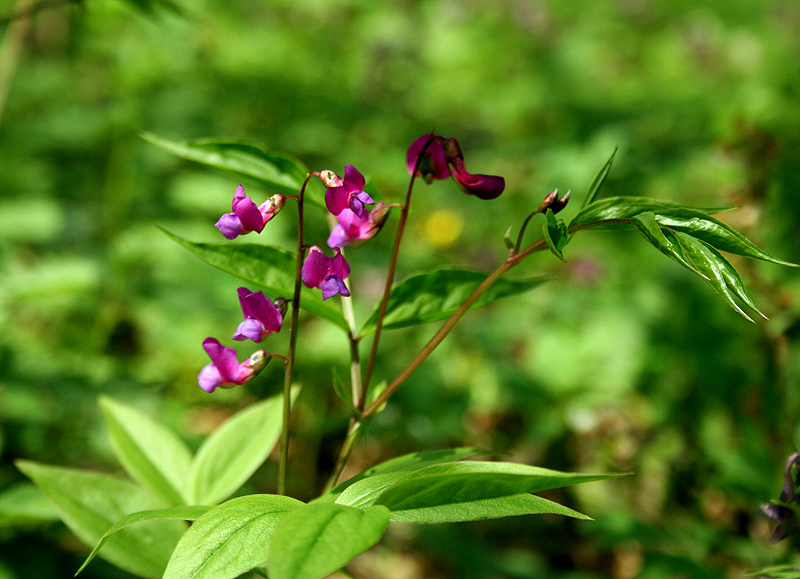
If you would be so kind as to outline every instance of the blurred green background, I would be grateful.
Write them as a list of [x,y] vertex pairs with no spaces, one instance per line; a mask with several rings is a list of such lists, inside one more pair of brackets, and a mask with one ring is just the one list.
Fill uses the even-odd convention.
[[[214,223],[229,207],[236,182],[158,150],[138,136],[144,130],[176,141],[203,137],[246,138],[297,156],[315,171],[354,165],[373,180],[382,200],[400,202],[406,186],[405,150],[414,138],[432,129],[459,138],[469,171],[505,175],[508,190],[496,202],[464,196],[448,181],[417,189],[399,276],[446,264],[491,269],[506,257],[501,236],[556,187],[580,197],[617,144],[620,151],[602,194],[660,197],[696,206],[742,205],[722,217],[770,253],[797,263],[800,252],[800,5],[794,0],[541,0],[400,0],[393,2],[298,0],[75,0],[36,10],[36,0],[0,0],[0,16],[34,12],[34,16],[0,21],[0,467],[0,511],[0,579],[71,577],[88,551],[61,523],[48,522],[47,505],[17,513],[15,496],[29,491],[12,461],[19,458],[118,472],[100,418],[96,396],[109,394],[172,426],[194,446],[230,413],[280,388],[281,374],[276,364],[249,385],[208,396],[197,387],[197,373],[208,361],[199,344],[209,335],[223,337],[238,323],[237,280],[202,263],[159,233],[156,224],[196,241],[222,242]],[[790,540],[773,546],[759,504],[779,496],[784,460],[795,448],[800,422],[800,276],[788,267],[734,260],[767,320],[752,324],[733,313],[702,281],[664,258],[630,232],[588,232],[577,236],[566,250],[567,265],[541,253],[511,274],[520,277],[546,272],[556,279],[533,292],[471,313],[380,414],[351,462],[355,470],[407,451],[467,444],[507,453],[512,460],[564,470],[634,471],[636,476],[548,495],[597,519],[588,523],[547,516],[430,527],[393,525],[384,541],[352,565],[359,578],[734,578],[758,568],[792,560]],[[306,501],[320,490],[348,416],[330,389],[331,365],[343,366],[348,346],[339,331],[311,318],[303,323],[298,373],[305,387],[298,403],[288,485],[292,494]],[[350,253],[358,314],[363,321],[377,298],[397,219],[396,212],[379,238]],[[386,333],[375,376],[392,378],[436,329],[428,326]],[[257,241],[292,248],[292,214],[276,217]],[[246,487],[246,492],[274,492],[276,466],[273,460]],[[97,559],[81,576],[109,578],[130,576]],[[324,217],[313,214],[310,235],[321,245],[326,237]],[[250,186],[247,192],[260,201],[269,193]],[[280,352],[285,335],[269,344]]]

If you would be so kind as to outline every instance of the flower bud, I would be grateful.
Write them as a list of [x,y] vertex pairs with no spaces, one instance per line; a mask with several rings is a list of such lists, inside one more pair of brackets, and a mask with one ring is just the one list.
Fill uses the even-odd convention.
[[569,200],[571,191],[569,191],[562,197],[558,199],[558,190],[556,189],[545,197],[537,212],[540,213],[544,213],[548,208],[552,210],[554,214],[555,214],[565,208]]
[[337,187],[344,185],[344,180],[337,176],[333,171],[329,170],[322,170],[318,175],[323,184],[326,188]]

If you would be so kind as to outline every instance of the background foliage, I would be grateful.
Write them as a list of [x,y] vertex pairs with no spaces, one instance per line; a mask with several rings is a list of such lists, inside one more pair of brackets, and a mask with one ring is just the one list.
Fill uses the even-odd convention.
[[[582,193],[616,144],[620,147],[603,195],[645,195],[701,206],[743,205],[722,217],[776,257],[799,261],[800,132],[800,8],[790,0],[455,1],[217,0],[88,0],[39,10],[24,33],[24,20],[3,21],[0,90],[0,235],[0,488],[29,492],[12,461],[18,457],[109,471],[115,468],[96,398],[103,393],[124,401],[177,429],[193,445],[236,409],[279,389],[282,374],[272,366],[253,384],[208,396],[196,386],[197,371],[207,362],[199,343],[238,318],[234,279],[200,262],[157,230],[156,224],[194,241],[222,241],[212,224],[228,207],[236,182],[165,154],[137,136],[142,130],[180,141],[209,136],[252,139],[297,156],[315,170],[353,165],[372,178],[383,200],[399,201],[406,185],[405,148],[430,128],[459,138],[472,171],[505,175],[508,189],[499,200],[485,204],[462,195],[449,182],[418,189],[399,276],[449,260],[454,266],[488,268],[504,258],[503,233],[554,188]],[[595,523],[542,516],[428,527],[393,524],[383,542],[356,562],[354,569],[375,577],[740,577],[745,571],[790,560],[789,544],[768,545],[769,526],[757,506],[780,492],[782,465],[798,439],[800,279],[794,271],[767,263],[736,262],[767,322],[746,323],[691,274],[648,248],[633,231],[580,235],[565,249],[566,265],[543,253],[515,275],[553,274],[556,279],[533,292],[472,313],[399,392],[354,455],[354,471],[405,451],[465,444],[510,453],[512,460],[570,471],[634,470],[636,477],[577,487],[553,498],[595,517]],[[298,371],[306,387],[299,398],[289,488],[304,501],[319,490],[347,418],[331,389],[330,366],[344,361],[347,347],[337,330],[313,318],[304,324]],[[0,578],[69,577],[88,551],[61,524],[49,523],[46,503],[21,513],[8,498],[0,504]],[[367,248],[350,255],[365,320],[378,294],[393,224]],[[376,376],[398,371],[434,328],[387,332]],[[261,468],[245,491],[274,492],[275,462]],[[290,220],[276,220],[264,231],[265,243],[290,243]],[[97,560],[84,571],[86,578],[128,576]],[[0,15],[27,9],[30,2],[1,0]],[[326,224],[320,217],[311,235],[324,236]]]

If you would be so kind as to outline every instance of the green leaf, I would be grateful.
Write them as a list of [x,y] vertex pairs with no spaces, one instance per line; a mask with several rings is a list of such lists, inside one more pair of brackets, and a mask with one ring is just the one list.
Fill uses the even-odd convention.
[[800,570],[797,566],[786,564],[788,565],[771,566],[752,573],[748,573],[745,575],[763,578],[780,579],[800,579]]
[[401,480],[409,476],[410,472],[399,471],[377,474],[357,481],[343,489],[334,502],[338,504],[359,508],[365,508],[373,506],[382,493],[396,484]]
[[600,189],[602,186],[611,168],[616,153],[618,149],[616,145],[611,156],[598,173],[593,180],[589,188],[582,204],[582,208],[587,206],[594,202]]
[[465,461],[433,466],[411,473],[384,491],[374,503],[383,505],[393,511],[400,511],[516,495],[564,487],[580,483],[616,478],[624,475],[591,475],[562,472],[520,464],[504,462],[485,462]]
[[[28,461],[18,461],[16,466],[43,491],[56,507],[62,520],[87,545],[95,545],[112,525],[130,513],[145,510],[161,509],[169,506],[163,499],[140,487],[104,474],[44,465]],[[174,547],[187,527],[184,523],[175,522],[147,522],[121,531],[110,538],[101,555],[105,559],[123,569],[139,576],[156,579],[161,577]]]
[[390,521],[423,524],[433,524],[472,521],[533,514],[556,514],[584,520],[592,520],[589,517],[562,505],[531,494],[522,494],[511,496],[456,503],[424,508],[392,511],[390,517]]
[[705,276],[697,271],[690,263],[685,260],[679,245],[671,240],[672,235],[667,236],[659,225],[657,221],[654,213],[648,211],[632,217],[631,222],[640,234],[652,245],[662,253],[680,264],[690,270],[705,278]]
[[340,569],[358,555],[377,543],[383,535],[389,523],[389,511],[384,507],[371,507],[367,509],[359,509],[331,503],[313,503],[298,508],[287,514],[273,535],[268,567],[270,579],[320,579]]
[[[231,417],[204,442],[199,449],[192,465],[190,489],[193,504],[215,504],[231,495],[264,463],[280,437],[282,420],[283,396],[279,395],[250,406]],[[294,389],[292,397],[296,396],[298,389]]]
[[566,261],[562,254],[563,249],[569,240],[566,224],[562,220],[556,217],[552,210],[548,208],[546,212],[546,220],[543,226],[543,234],[548,247],[554,255],[564,262]]
[[289,497],[259,494],[235,498],[211,509],[196,520],[177,545],[164,575],[164,579],[231,579],[266,562],[270,552],[271,539],[277,527],[286,514],[302,506],[302,502]]
[[334,367],[332,370],[332,377],[334,389],[335,392],[339,398],[355,416],[360,417],[362,416],[361,412],[357,409],[353,403],[352,393],[342,381],[339,377]]
[[[485,279],[487,275],[478,271],[450,268],[445,268],[429,273],[417,274],[394,286],[391,291],[384,320],[383,329],[399,328],[426,323],[448,318]],[[486,305],[504,297],[519,294],[538,287],[549,279],[545,277],[538,277],[520,281],[498,280],[477,300],[472,309]],[[374,332],[379,310],[377,306],[361,330],[362,336]]]
[[195,520],[212,507],[205,506],[179,506],[162,509],[138,512],[130,514],[119,521],[104,533],[99,542],[75,574],[78,575],[91,561],[103,547],[111,536],[115,533],[133,524],[146,521],[155,520]]
[[[569,225],[570,228],[595,222],[614,219],[629,219],[638,214],[649,211],[658,215],[667,211],[678,209],[686,209],[683,205],[673,202],[641,197],[611,197],[596,201],[582,209],[572,220]],[[702,214],[717,213],[733,209],[729,207],[714,207],[710,208],[693,208],[692,211],[696,211]]]
[[101,397],[100,403],[114,452],[128,473],[139,483],[160,495],[173,504],[183,504],[187,502],[182,493],[186,488],[192,459],[191,452],[173,432],[161,425],[156,423],[143,414],[108,397]]
[[[292,300],[294,290],[296,263],[294,254],[273,247],[254,244],[228,243],[218,244],[193,243],[162,229],[167,236],[193,253],[203,261],[243,280],[261,286],[272,297],[281,297]],[[347,331],[350,331],[340,308],[333,300],[323,301],[320,291],[302,287],[300,307],[327,320]]]
[[179,157],[199,163],[238,179],[254,183],[274,192],[285,195],[298,194],[308,170],[297,160],[287,155],[267,153],[262,147],[256,144],[242,141],[221,141],[208,139],[182,142],[164,139],[149,133],[143,133],[142,137],[153,144]]
[[0,528],[32,525],[45,522],[56,521],[60,518],[58,513],[42,491],[32,483],[22,482],[5,489],[0,495]]
[[688,259],[696,270],[701,274],[716,293],[738,313],[748,320],[753,321],[741,308],[734,298],[738,298],[754,311],[765,318],[764,314],[760,312],[748,294],[736,270],[721,254],[708,244],[689,235],[676,231],[675,236]]

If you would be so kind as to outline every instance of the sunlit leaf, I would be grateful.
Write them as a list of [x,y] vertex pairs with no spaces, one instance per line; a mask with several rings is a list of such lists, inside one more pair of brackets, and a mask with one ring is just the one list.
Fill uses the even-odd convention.
[[0,494],[0,528],[30,525],[59,520],[59,516],[53,505],[39,488],[30,482],[22,482],[3,490]]
[[[611,197],[596,201],[582,209],[572,220],[569,225],[570,228],[580,225],[584,225],[598,221],[619,219],[626,220],[641,213],[649,211],[657,215],[673,209],[687,209],[679,203],[642,197]],[[702,214],[717,213],[733,209],[736,207],[714,207],[710,208],[691,208]]]
[[332,503],[315,503],[302,506],[294,510],[283,519],[273,535],[268,567],[270,579],[321,579],[341,568],[358,555],[377,543],[383,535],[389,523],[389,511],[384,507],[371,507],[363,510]]
[[546,212],[546,220],[543,226],[543,235],[547,245],[551,252],[562,261],[566,262],[563,256],[562,252],[569,239],[565,223],[560,219],[555,216],[552,210],[548,208]]
[[673,242],[667,237],[657,221],[654,213],[648,211],[631,217],[631,223],[646,240],[663,254],[677,262],[688,269],[704,277],[688,262],[684,258],[679,245]]
[[232,579],[253,568],[264,564],[269,556],[272,536],[280,522],[289,512],[302,506],[302,502],[285,496],[258,494],[235,498],[209,510],[197,519],[180,540],[169,562],[163,579]]

